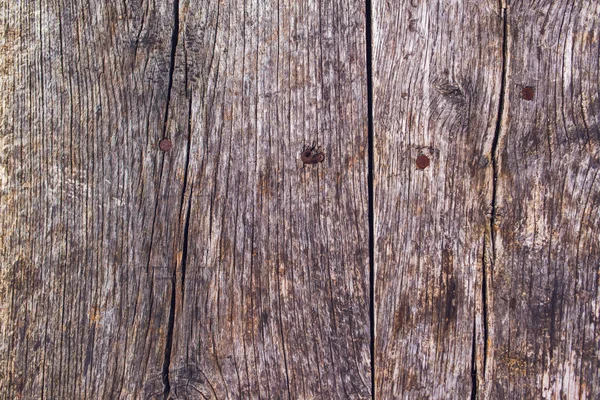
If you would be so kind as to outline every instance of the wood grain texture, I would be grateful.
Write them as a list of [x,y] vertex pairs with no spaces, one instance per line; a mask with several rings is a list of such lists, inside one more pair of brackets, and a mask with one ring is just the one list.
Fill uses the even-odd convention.
[[0,259],[1,267],[0,288],[0,392],[5,399],[150,398],[164,394],[162,374],[166,348],[171,300],[170,268],[179,237],[169,223],[177,217],[178,209],[168,205],[179,201],[182,182],[177,180],[170,162],[156,146],[163,133],[168,100],[173,2],[58,1],[8,2],[0,4],[2,54],[0,72],[1,120],[0,145]]
[[[2,3],[0,13],[3,30],[0,39],[1,152],[0,243],[0,392],[4,398],[366,398],[370,395],[366,65],[365,52],[365,11],[363,2],[304,1],[96,2],[54,1]],[[323,163],[303,167],[299,153],[314,141],[326,155]],[[171,149],[161,152],[157,143],[168,137]]]
[[492,197],[492,154],[501,89],[502,65],[502,13],[497,1],[432,1],[426,2],[373,0],[373,74],[375,277],[375,389],[377,399],[414,399],[469,398],[474,388],[472,374],[479,374],[483,367],[485,331],[483,303],[484,256],[488,250]]
[[507,68],[502,126],[498,150],[498,171],[495,224],[495,263],[490,275],[490,351],[486,373],[485,398],[534,399],[597,399],[600,392],[599,364],[600,360],[600,305],[599,277],[600,231],[597,224],[600,219],[600,95],[599,91],[600,73],[600,5],[596,2],[566,0],[553,2],[511,1],[507,11]]
[[[182,2],[172,102],[173,119],[168,128],[177,152],[188,155],[180,170],[186,183],[179,212],[184,241],[177,264],[175,317],[169,381],[171,398],[291,398],[356,399],[370,396],[367,146],[367,116],[364,2],[351,1],[341,4],[331,1],[230,1],[193,3]],[[300,152],[314,141],[325,153],[324,163],[303,166]]]
[[[371,0],[371,17],[363,0],[250,0],[189,1],[39,0],[0,3],[0,399],[68,398],[135,399],[370,399],[372,377],[378,398],[595,399],[600,391],[600,233],[598,228],[600,197],[600,5],[586,0],[529,1],[463,0]],[[372,62],[374,248],[370,249],[367,62]],[[324,161],[304,166],[300,154],[314,142]],[[369,296],[374,299],[374,360],[370,355]],[[372,60],[367,60],[367,19],[372,23]],[[374,292],[369,287],[369,250],[373,250]]]

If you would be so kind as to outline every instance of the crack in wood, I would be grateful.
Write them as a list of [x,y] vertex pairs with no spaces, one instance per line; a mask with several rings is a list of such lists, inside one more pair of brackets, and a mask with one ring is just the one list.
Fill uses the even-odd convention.
[[[184,224],[181,269],[181,280],[182,302],[185,300],[185,284],[187,260],[188,247],[189,225],[191,209],[191,202],[193,189],[192,185],[187,203],[187,209]],[[192,99],[190,95],[188,109],[188,140],[185,165],[184,178],[181,198],[180,207],[179,219],[181,222],[181,219],[185,197],[187,191],[188,179],[188,174],[190,162],[191,133]],[[187,78],[186,83],[187,85]]]
[[471,370],[472,387],[471,396],[471,400],[476,400],[477,396],[477,377],[476,354],[476,347],[477,342],[476,337],[477,330],[476,329],[476,320],[474,317],[473,326],[472,347]]
[[375,292],[375,264],[374,260],[375,252],[374,211],[374,181],[373,177],[374,171],[374,135],[373,112],[373,85],[372,64],[373,60],[372,41],[372,7],[371,0],[366,0],[365,3],[366,65],[367,91],[367,115],[368,137],[368,203],[369,247],[369,310],[370,332],[371,377],[371,398],[376,399],[375,376]]
[[[175,308],[176,298],[175,294],[176,288],[176,268],[173,268],[170,309],[169,314],[167,334],[165,348],[165,354],[162,371],[162,377],[164,388],[163,397],[165,400],[169,398],[170,390],[171,389],[169,377],[170,360],[171,356],[175,314]],[[179,0],[174,0],[173,7],[173,17],[174,19],[171,43],[170,64],[166,106],[163,130],[163,138],[165,138],[166,134],[173,80],[176,53],[176,49],[178,44],[179,30]],[[189,218],[187,218],[185,228],[186,234],[188,229]],[[182,265],[183,261],[187,254],[182,255]],[[184,241],[188,238],[184,232]],[[184,244],[184,254],[186,249],[186,244]],[[189,210],[187,216],[189,217]]]
[[[491,152],[493,175],[492,206],[490,222],[491,258],[489,265],[493,268],[496,260],[496,235],[495,231],[498,199],[497,183],[498,179],[498,144],[505,112],[505,100],[507,76],[508,42],[508,28],[507,7],[505,3],[501,0],[503,33],[502,42],[502,71],[500,93],[496,127]],[[487,265],[484,265],[483,272],[482,294],[483,298],[484,336],[483,375],[485,377],[486,362],[487,364],[489,327],[488,314],[487,271]]]
[[[484,236],[482,263],[482,281],[481,290],[483,321],[483,354],[481,378],[485,378],[488,354],[489,323],[488,306],[488,269],[493,269],[496,259],[496,250],[495,246],[496,238],[495,227],[497,222],[498,194],[497,185],[499,169],[497,156],[499,139],[501,133],[504,114],[505,104],[507,73],[508,45],[508,34],[507,7],[503,0],[499,0],[499,5],[502,18],[502,64],[500,94],[496,120],[496,124],[494,136],[492,143],[491,155],[492,163],[492,193],[490,222],[489,245],[490,253],[488,257],[488,238]],[[480,385],[478,380],[476,344],[477,336],[476,324],[474,321],[473,332],[472,371],[472,390],[471,399],[476,400],[479,396],[479,392]]]

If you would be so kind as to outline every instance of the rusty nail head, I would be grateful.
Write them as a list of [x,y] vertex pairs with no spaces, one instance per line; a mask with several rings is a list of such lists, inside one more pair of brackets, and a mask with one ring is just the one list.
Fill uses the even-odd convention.
[[532,87],[527,86],[529,87],[524,87],[521,92],[521,95],[522,99],[529,101],[533,100],[535,93],[535,89]]
[[301,159],[304,164],[314,164],[323,162],[325,157],[323,152],[317,148],[314,142],[312,146],[306,146],[301,154]]
[[171,150],[172,146],[172,142],[169,139],[165,138],[166,139],[162,139],[159,143],[159,149],[164,152]]
[[417,168],[422,170],[426,168],[430,165],[430,159],[424,154],[422,154],[418,156],[416,160],[416,164]]

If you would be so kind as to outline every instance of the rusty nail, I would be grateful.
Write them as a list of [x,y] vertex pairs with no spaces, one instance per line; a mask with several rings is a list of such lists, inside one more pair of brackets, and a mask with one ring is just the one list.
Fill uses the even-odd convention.
[[314,164],[319,163],[324,161],[324,153],[316,147],[316,146],[313,142],[313,145],[309,147],[309,146],[305,147],[305,148],[301,154],[301,159],[304,164]]
[[535,93],[535,91],[533,87],[529,87],[528,85],[528,87],[524,87],[521,92],[521,95],[522,99],[529,101],[533,100]]
[[430,159],[424,154],[422,154],[418,156],[416,160],[416,164],[417,168],[422,170],[426,168],[430,165]]
[[172,146],[172,142],[169,139],[165,138],[166,139],[162,139],[159,143],[159,149],[164,152],[171,150]]

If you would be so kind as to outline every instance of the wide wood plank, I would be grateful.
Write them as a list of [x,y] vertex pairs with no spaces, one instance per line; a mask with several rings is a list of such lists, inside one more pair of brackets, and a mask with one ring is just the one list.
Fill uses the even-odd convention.
[[495,224],[495,263],[490,275],[490,349],[485,379],[486,399],[528,399],[596,399],[600,390],[599,362],[600,358],[600,293],[599,289],[600,219],[600,92],[600,4],[596,2],[563,0],[554,2],[512,1],[507,10],[507,58],[505,96],[499,145]]
[[[2,58],[1,253],[1,391],[11,398],[243,398],[368,398],[370,390],[368,259],[366,74],[365,59],[365,3],[224,1],[193,4],[176,1],[154,3],[76,2],[6,3],[0,14],[5,27],[1,45],[8,55]],[[306,166],[299,160],[304,147],[314,142],[324,154],[324,162]]]
[[488,260],[490,220],[492,201],[492,154],[500,96],[502,69],[502,11],[497,1],[395,1],[373,0],[373,68],[375,291],[375,397],[383,399],[468,398],[477,387],[474,375],[481,375],[484,362],[485,323],[483,281]]
[[[185,183],[182,199],[174,204],[180,217],[175,223],[183,241],[177,254],[173,337],[169,371],[169,395],[173,398],[292,398],[354,399],[370,397],[367,147],[367,111],[364,2],[227,0],[218,2],[180,3],[178,40],[168,133],[175,145],[169,157],[186,158],[177,173]],[[305,146],[314,143],[325,153],[323,163],[304,165],[300,156]]]
[[169,224],[176,218],[182,183],[172,171],[175,167],[156,145],[163,136],[168,101],[173,21],[173,2],[69,1],[50,0],[30,2],[10,1],[0,4],[1,47],[0,66],[0,275],[0,393],[6,399],[162,398],[164,387],[162,374],[167,344],[172,285],[170,278],[179,233]]

